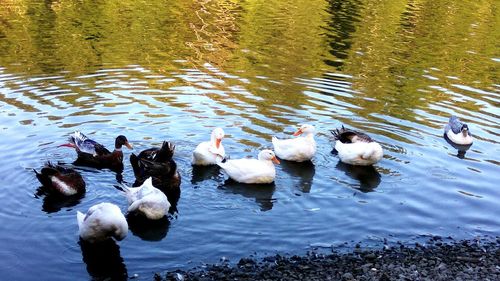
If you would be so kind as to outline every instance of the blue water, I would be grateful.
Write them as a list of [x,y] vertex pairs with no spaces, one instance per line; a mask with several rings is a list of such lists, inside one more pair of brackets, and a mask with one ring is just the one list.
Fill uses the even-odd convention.
[[[434,55],[423,49],[411,54],[407,34],[400,29],[397,45],[382,43],[373,49],[363,45],[364,31],[371,19],[367,11],[336,11],[326,2],[322,2],[333,10],[318,10],[321,27],[312,34],[302,32],[283,35],[286,44],[258,42],[245,42],[243,30],[249,19],[240,19],[235,32],[242,37],[236,47],[212,41],[218,49],[213,50],[205,46],[200,38],[191,45],[201,47],[175,53],[150,50],[150,61],[140,52],[124,55],[130,46],[107,45],[102,42],[95,43],[98,50],[107,50],[99,62],[88,59],[82,49],[82,60],[90,66],[72,68],[81,61],[45,60],[33,65],[27,54],[10,55],[0,60],[0,224],[0,271],[4,280],[73,280],[101,279],[119,271],[149,281],[153,273],[219,262],[223,257],[234,263],[244,256],[280,253],[299,254],[320,246],[336,246],[361,242],[368,245],[382,241],[409,241],[427,235],[450,236],[457,239],[500,234],[499,176],[500,90],[498,79],[498,56],[492,56],[487,49],[458,53],[456,58],[442,58],[432,63]],[[50,196],[37,194],[39,184],[32,169],[39,169],[47,160],[71,163],[76,157],[74,150],[59,147],[75,129],[111,148],[116,136],[123,133],[134,146],[134,151],[125,150],[124,181],[134,182],[129,156],[168,140],[176,144],[175,158],[182,176],[181,195],[176,216],[165,222],[146,227],[132,228],[125,239],[104,249],[88,249],[79,245],[76,210],[85,211],[91,206],[104,201],[115,203],[125,212],[128,202],[115,188],[116,176],[112,171],[78,168],[87,183],[87,192],[82,199],[70,201],[53,200]],[[283,162],[278,167],[275,185],[263,187],[226,183],[227,176],[215,168],[193,170],[190,161],[192,151],[199,142],[208,140],[212,129],[218,126],[225,129],[224,147],[232,158],[255,157],[260,149],[271,148],[271,136],[290,137],[300,122],[316,126],[317,153],[310,165]],[[384,147],[385,157],[373,167],[363,168],[343,165],[332,151],[333,142],[329,130],[343,125],[366,132]],[[475,140],[471,148],[462,155],[443,139],[443,127],[452,113],[468,123]],[[256,16],[265,37],[290,21],[270,5]],[[311,54],[313,49],[297,50],[293,40],[308,42],[314,39],[324,52]],[[441,67],[475,55],[469,71]],[[414,36],[427,46],[440,42],[438,38],[430,39],[417,32]],[[234,8],[235,22],[251,11],[241,8]],[[217,17],[206,16],[208,29],[217,27]],[[23,42],[0,37],[1,43],[10,46]],[[50,52],[52,45],[44,41],[38,48]],[[466,36],[470,40],[486,31],[479,30]],[[456,41],[457,33],[447,34],[449,42]],[[221,39],[220,34],[207,34],[202,37]],[[266,25],[267,14],[277,25]],[[146,41],[153,44],[161,36],[153,36]],[[419,64],[419,57],[424,57],[429,65]],[[174,6],[169,8],[181,12],[186,8]],[[209,12],[219,6],[209,2]],[[304,28],[303,22],[297,19],[297,28]],[[104,38],[112,38],[114,33],[105,33]],[[16,20],[6,18],[15,26]]]

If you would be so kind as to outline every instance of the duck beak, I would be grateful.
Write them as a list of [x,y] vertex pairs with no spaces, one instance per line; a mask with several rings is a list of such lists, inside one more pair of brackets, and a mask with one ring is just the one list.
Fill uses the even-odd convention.
[[271,159],[275,164],[280,164],[280,162],[276,157],[276,156]]
[[124,144],[128,149],[133,149],[133,146],[127,142]]
[[298,136],[302,134],[304,132],[300,129],[299,129],[292,135],[294,136]]
[[67,144],[62,144],[57,147],[65,147],[76,148],[76,146],[74,144],[70,143],[65,143]]
[[215,144],[217,149],[219,148],[221,143],[222,139],[216,139],[216,140]]

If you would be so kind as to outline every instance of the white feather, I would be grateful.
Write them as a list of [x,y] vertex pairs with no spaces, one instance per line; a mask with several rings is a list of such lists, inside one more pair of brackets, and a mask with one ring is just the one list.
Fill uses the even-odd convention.
[[212,165],[216,164],[218,160],[222,160],[225,156],[225,151],[222,143],[220,143],[218,149],[216,145],[217,140],[222,140],[224,136],[224,131],[220,128],[215,128],[212,132],[210,141],[203,142],[197,145],[197,146],[193,152],[192,159],[192,165]]
[[304,135],[294,138],[281,140],[274,137],[272,139],[274,150],[277,156],[281,159],[292,161],[301,162],[311,160],[316,152],[316,143],[314,139],[314,134],[315,128],[311,125],[305,124],[300,127],[299,131]]
[[135,188],[123,186],[126,194],[129,205],[128,212],[138,212],[143,214],[149,219],[155,220],[163,218],[167,213],[171,205],[166,195],[162,191],[152,185],[152,178],[150,177],[140,186]]
[[374,164],[381,160],[383,156],[383,150],[381,146],[376,142],[365,142],[343,143],[337,140],[335,144],[335,148],[338,153],[338,155],[342,162],[353,165],[360,165],[365,166]]
[[82,239],[93,243],[105,240],[113,236],[117,240],[122,240],[128,234],[128,224],[119,207],[111,203],[101,203],[90,207],[86,215],[78,211],[77,212],[77,220],[79,228],[79,234]]
[[275,180],[276,172],[272,159],[276,157],[272,150],[264,150],[259,153],[259,159],[235,159],[227,160],[223,163],[221,162],[217,163],[228,175],[229,177],[238,182],[252,184],[258,184],[271,183]]

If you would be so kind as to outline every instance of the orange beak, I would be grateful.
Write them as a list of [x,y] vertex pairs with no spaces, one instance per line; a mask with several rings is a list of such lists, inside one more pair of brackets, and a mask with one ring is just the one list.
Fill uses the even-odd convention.
[[133,146],[127,142],[124,144],[128,149],[133,149]]
[[280,161],[275,157],[274,156],[271,160],[276,164],[280,164]]
[[216,144],[215,142],[216,148],[219,148],[221,143],[222,139],[216,139]]
[[304,132],[300,129],[298,129],[297,132],[294,133],[293,136],[298,136],[302,134]]

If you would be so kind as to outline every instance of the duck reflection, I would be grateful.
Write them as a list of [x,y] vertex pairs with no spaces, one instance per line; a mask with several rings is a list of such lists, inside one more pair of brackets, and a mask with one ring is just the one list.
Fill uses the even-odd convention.
[[381,181],[381,176],[379,172],[372,166],[360,166],[347,164],[339,161],[336,168],[344,172],[348,176],[358,181],[359,181],[359,187],[353,187],[363,192],[370,192],[377,188]]
[[127,215],[127,220],[129,228],[132,234],[146,241],[160,241],[165,238],[168,232],[170,223],[168,217],[166,216],[161,219],[157,220],[150,220],[143,216],[139,214],[132,213]]
[[273,205],[276,200],[272,198],[275,190],[275,186],[274,183],[268,184],[245,184],[237,182],[231,179],[227,179],[222,186],[219,187],[219,188],[231,193],[241,195],[247,198],[253,198],[259,206],[261,211],[268,211],[272,209]]
[[94,280],[128,280],[128,275],[127,270],[123,259],[120,255],[119,247],[113,239],[109,239],[98,243],[90,243],[81,239],[80,238],[79,244],[81,248],[83,259],[87,266],[87,270],[93,281]]
[[69,208],[74,206],[80,203],[81,199],[84,197],[85,193],[78,194],[70,196],[64,196],[48,191],[44,186],[40,186],[37,190],[35,194],[35,198],[39,198],[43,197],[42,211],[49,213],[54,213],[59,211],[64,208]]
[[301,191],[305,193],[309,193],[311,189],[312,184],[315,173],[315,168],[314,164],[310,161],[300,162],[294,162],[290,161],[282,160],[280,164],[281,169],[287,173],[291,175],[299,181],[298,187]]
[[465,145],[461,145],[454,143],[450,140],[446,134],[443,134],[443,136],[447,143],[449,144],[456,149],[457,149],[457,154],[456,156],[461,159],[464,159],[465,157],[466,152],[472,145],[473,144]]
[[196,184],[205,180],[217,177],[220,173],[220,167],[216,165],[210,165],[208,166],[192,166],[192,177],[191,182],[192,184]]

